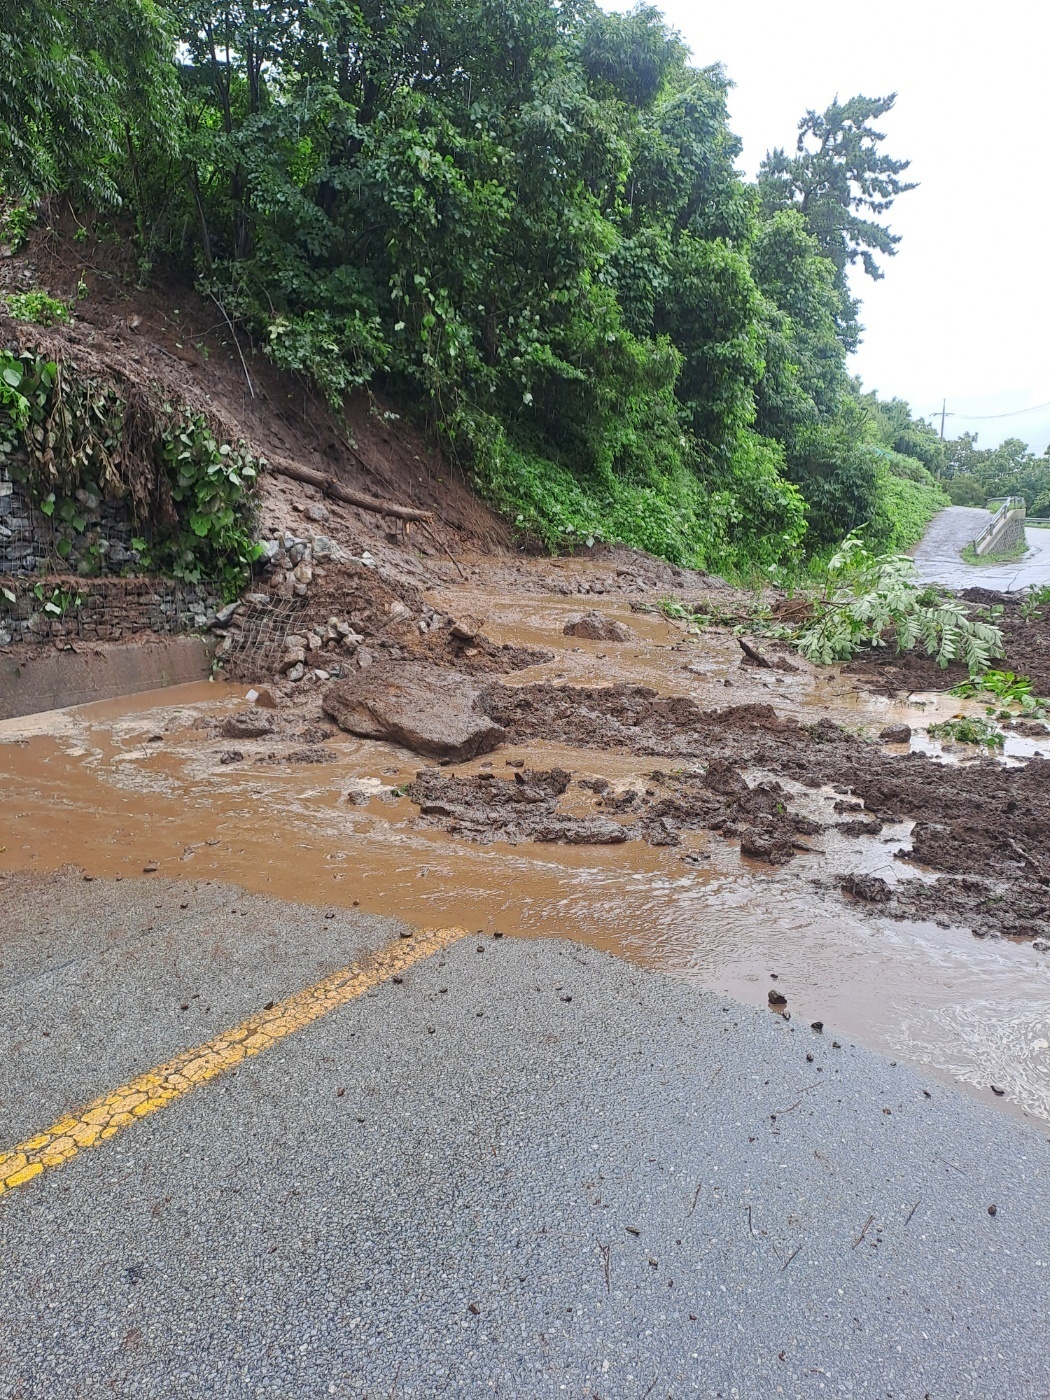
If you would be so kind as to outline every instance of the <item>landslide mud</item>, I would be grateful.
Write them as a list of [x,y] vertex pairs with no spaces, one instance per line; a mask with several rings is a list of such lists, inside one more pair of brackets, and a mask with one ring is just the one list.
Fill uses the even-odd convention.
[[[748,784],[730,764],[714,758],[703,771],[669,775],[657,769],[645,774],[642,785],[617,788],[604,778],[578,778],[561,768],[548,771],[519,770],[507,781],[490,772],[463,778],[434,769],[422,770],[405,794],[419,806],[421,817],[456,835],[484,842],[503,840],[516,844],[525,840],[583,845],[611,845],[635,839],[660,847],[680,847],[685,832],[707,830],[738,840],[744,854],[779,865],[792,858],[796,849],[811,850],[798,839],[824,830],[822,824],[790,809],[791,796],[777,783]],[[561,801],[571,787],[584,811],[566,810]],[[878,823],[865,826],[867,835],[882,830]]]
[[[696,637],[660,617],[631,613],[629,596],[557,595],[465,587],[429,599],[438,610],[475,620],[455,642],[467,650],[480,634],[490,642],[477,684],[510,732],[500,749],[466,763],[437,767],[392,744],[351,738],[321,713],[322,687],[274,686],[276,710],[248,705],[244,687],[208,685],[0,725],[0,871],[45,871],[73,863],[94,877],[214,879],[321,905],[354,904],[423,924],[445,921],[523,936],[565,934],[764,1005],[771,984],[785,990],[791,1015],[819,1020],[988,1095],[994,1082],[1012,1103],[1050,1119],[1050,1051],[1046,1011],[1050,959],[1031,948],[1046,919],[1044,764],[1036,758],[1040,737],[1014,738],[1010,766],[943,751],[922,729],[960,703],[934,694],[895,700],[861,691],[836,669],[773,673],[745,666],[736,637],[713,630]],[[565,624],[594,606],[630,626],[633,636],[622,643],[565,636]],[[879,742],[880,729],[904,722],[914,729],[910,747]]]
[[[496,683],[487,692],[488,711],[518,744],[541,738],[582,748],[621,748],[634,754],[705,764],[708,776],[658,779],[665,791],[631,796],[642,820],[636,834],[647,835],[646,820],[697,825],[696,789],[725,793],[724,810],[704,810],[700,824],[741,836],[744,852],[780,861],[792,858],[795,834],[812,835],[823,829],[795,815],[783,790],[765,783],[749,788],[738,771],[747,767],[812,788],[830,786],[853,801],[843,807],[863,814],[851,823],[856,834],[877,833],[882,822],[913,822],[909,859],[950,876],[933,897],[923,885],[845,887],[850,895],[885,905],[885,912],[904,917],[951,917],[981,934],[994,932],[1036,939],[1050,936],[1050,765],[1044,757],[1010,769],[994,758],[954,768],[921,753],[893,754],[824,718],[808,725],[781,718],[771,706],[753,703],[707,712],[685,696],[662,696],[642,686],[583,687],[556,685],[507,686]],[[473,822],[494,788],[482,785],[475,794]]]

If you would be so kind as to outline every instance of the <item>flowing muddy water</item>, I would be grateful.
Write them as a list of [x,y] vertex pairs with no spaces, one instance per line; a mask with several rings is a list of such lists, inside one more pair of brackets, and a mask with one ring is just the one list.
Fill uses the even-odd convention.
[[[825,830],[816,849],[779,868],[752,861],[714,831],[687,832],[677,848],[656,848],[637,841],[610,847],[532,843],[478,845],[420,825],[416,807],[401,792],[423,764],[405,749],[337,733],[323,744],[325,763],[300,763],[304,728],[318,723],[318,705],[281,712],[279,734],[249,741],[221,739],[217,723],[244,705],[245,687],[201,684],[0,723],[0,870],[50,870],[73,863],[93,875],[143,878],[144,865],[157,865],[153,878],[223,879],[253,891],[329,906],[359,905],[418,924],[450,923],[522,936],[569,936],[759,1005],[774,985],[787,995],[790,1012],[959,1083],[984,1099],[1050,1120],[1050,960],[1027,944],[973,937],[967,930],[884,918],[813,883],[837,872],[862,871],[895,882],[902,874],[893,854],[909,845],[907,822],[857,840]],[[458,589],[454,609],[478,614],[492,639],[552,649],[554,659],[502,679],[512,685],[556,678],[590,685],[630,679],[713,706],[760,699],[802,719],[819,713],[871,734],[901,718],[915,725],[959,710],[960,701],[935,694],[900,703],[859,694],[835,673],[743,669],[736,639],[721,634],[692,639],[678,626],[601,599],[602,611],[628,622],[638,640],[617,645],[564,637],[563,622],[581,611],[579,600],[500,596]],[[607,779],[617,788],[644,785],[655,760],[617,752],[573,749],[542,741],[504,747],[455,771],[511,777],[515,763]],[[798,810],[827,821],[838,793],[789,785]],[[1010,739],[1020,758],[1040,748],[1033,740]],[[245,758],[222,766],[218,757],[235,745]],[[581,800],[575,785],[563,808]]]

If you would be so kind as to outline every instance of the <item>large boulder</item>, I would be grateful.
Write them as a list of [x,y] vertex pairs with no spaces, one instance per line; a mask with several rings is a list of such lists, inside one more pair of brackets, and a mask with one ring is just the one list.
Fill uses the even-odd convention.
[[565,635],[606,642],[625,642],[633,639],[634,634],[629,626],[619,621],[608,617],[596,611],[592,611],[566,623],[563,629]]
[[323,697],[323,711],[343,729],[360,737],[386,740],[406,746],[420,754],[442,760],[461,762],[491,750],[505,738],[505,731],[482,710],[480,689],[463,675],[419,663],[376,665],[332,686]]

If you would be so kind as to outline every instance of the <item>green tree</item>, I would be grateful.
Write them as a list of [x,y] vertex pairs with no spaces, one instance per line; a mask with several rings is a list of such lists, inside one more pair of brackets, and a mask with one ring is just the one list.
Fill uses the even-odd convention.
[[880,400],[875,392],[861,396],[872,420],[878,440],[893,451],[917,460],[935,476],[942,475],[946,468],[945,446],[934,429],[924,420],[913,417],[909,403],[901,399]]
[[976,435],[963,434],[960,438],[947,442],[945,472],[949,479],[949,491],[955,504],[984,504],[987,499],[1018,495],[1024,498],[1029,512],[1039,515],[1050,501],[1050,455],[1036,456],[1023,441],[1011,437],[994,449],[978,449]]
[[857,348],[856,303],[847,297],[846,269],[859,261],[867,274],[875,280],[885,276],[877,256],[893,256],[901,239],[879,221],[900,194],[917,187],[900,179],[910,162],[893,159],[879,149],[886,136],[869,124],[892,110],[897,94],[875,99],[857,95],[840,104],[837,98],[821,114],[811,109],[801,121],[794,155],[777,148],[766,156],[760,169],[758,188],[766,216],[783,209],[797,208],[834,268],[845,299],[839,329],[848,350]]
[[98,205],[116,206],[127,190],[140,190],[138,169],[147,145],[171,153],[179,138],[179,103],[173,61],[174,40],[166,10],[148,0],[9,0],[0,11],[0,192],[21,200],[62,192]]

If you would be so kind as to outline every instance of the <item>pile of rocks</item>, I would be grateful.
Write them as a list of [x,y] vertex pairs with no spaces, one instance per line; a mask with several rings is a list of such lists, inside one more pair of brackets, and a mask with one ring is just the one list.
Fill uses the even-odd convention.
[[284,639],[284,652],[278,669],[290,682],[300,683],[311,668],[317,680],[328,680],[342,672],[342,659],[353,660],[363,669],[371,664],[371,654],[363,645],[365,638],[353,629],[350,623],[332,616],[323,629],[316,627],[303,633],[288,633]]
[[[402,660],[413,654],[424,635],[444,629],[459,636],[456,623],[420,600],[416,609],[395,595],[376,573],[358,568],[356,572],[344,569],[327,593],[315,598],[313,607],[283,600],[273,592],[250,592],[210,617],[208,627],[220,637],[215,655],[229,675],[253,681],[274,674],[293,684],[328,681],[369,668],[376,659]],[[341,608],[323,621],[322,606]]]
[[353,556],[325,535],[298,535],[286,527],[272,530],[270,537],[260,540],[263,552],[260,562],[264,568],[272,570],[270,585],[278,597],[305,597],[312,581],[324,578],[324,564],[355,561],[375,568],[375,560],[369,555]]

